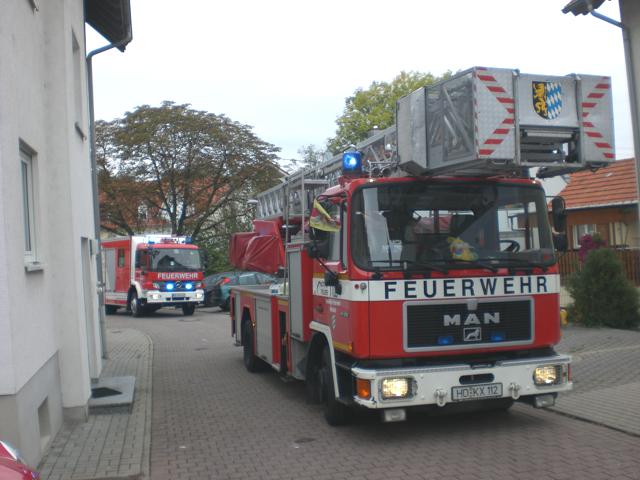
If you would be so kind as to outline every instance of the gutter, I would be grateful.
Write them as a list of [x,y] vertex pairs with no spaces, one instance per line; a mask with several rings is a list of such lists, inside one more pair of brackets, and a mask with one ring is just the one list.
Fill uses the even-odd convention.
[[104,299],[104,280],[102,264],[101,229],[98,184],[98,175],[96,151],[94,99],[92,61],[93,57],[110,49],[123,47],[132,41],[131,17],[130,6],[128,1],[122,2],[124,18],[128,19],[127,31],[125,37],[117,42],[109,44],[94,50],[89,53],[86,58],[89,105],[90,153],[93,200],[94,222],[94,234],[98,246],[96,250],[96,268],[97,282],[98,304],[102,358],[107,360],[108,356],[106,341],[106,329]]

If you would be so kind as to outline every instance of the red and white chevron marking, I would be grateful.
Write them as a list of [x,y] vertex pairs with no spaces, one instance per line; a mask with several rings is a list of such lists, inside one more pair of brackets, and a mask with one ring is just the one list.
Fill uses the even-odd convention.
[[609,160],[614,160],[615,156],[612,146],[606,141],[593,123],[587,120],[590,114],[600,101],[607,93],[610,88],[610,78],[606,77],[602,77],[600,81],[596,85],[593,91],[588,94],[585,101],[581,103],[583,111],[582,115],[583,119],[581,123],[584,128],[586,136],[592,140],[594,144],[602,153],[604,157]]
[[[501,123],[483,143],[481,147],[477,146],[479,156],[490,156],[496,149],[502,143],[513,128],[514,122],[514,99],[508,95],[506,90],[501,86],[494,76],[487,72],[487,69],[483,67],[478,67],[474,74],[496,98],[506,110],[507,115]],[[476,116],[476,141],[478,143],[477,120]],[[477,107],[475,110],[477,115]]]

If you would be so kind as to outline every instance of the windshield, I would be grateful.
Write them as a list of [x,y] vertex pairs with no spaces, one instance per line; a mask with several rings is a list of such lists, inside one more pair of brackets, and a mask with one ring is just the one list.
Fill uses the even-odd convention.
[[168,272],[201,271],[201,264],[199,250],[195,249],[177,248],[171,248],[163,249],[157,248],[150,251],[151,255],[150,270],[158,272]]
[[472,263],[493,268],[500,266],[544,266],[554,263],[551,231],[548,223],[544,191],[537,186],[492,184],[404,182],[364,187],[355,193],[353,198],[351,247],[354,260],[359,267],[366,269],[405,269],[415,267],[448,268],[465,267]]

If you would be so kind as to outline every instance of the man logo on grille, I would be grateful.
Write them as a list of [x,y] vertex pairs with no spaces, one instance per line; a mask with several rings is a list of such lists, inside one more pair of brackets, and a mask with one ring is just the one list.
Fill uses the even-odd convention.
[[454,326],[480,325],[499,324],[500,322],[500,312],[484,312],[481,317],[477,314],[473,312],[470,312],[463,318],[461,314],[455,314],[451,315],[447,314],[443,315],[443,327]]
[[562,90],[560,84],[553,82],[532,82],[532,96],[533,106],[536,113],[543,118],[550,120],[558,117],[562,109]]
[[466,342],[471,342],[480,341],[481,339],[481,328],[479,327],[476,327],[472,328],[464,328],[463,331],[463,340]]

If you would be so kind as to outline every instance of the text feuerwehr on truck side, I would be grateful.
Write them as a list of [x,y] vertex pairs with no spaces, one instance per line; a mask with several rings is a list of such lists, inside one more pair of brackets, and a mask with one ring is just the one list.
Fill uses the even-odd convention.
[[396,126],[378,132],[343,155],[287,177],[281,184],[259,195],[253,231],[234,235],[229,252],[237,268],[279,273],[282,281],[269,287],[233,287],[231,305],[232,332],[237,345],[243,345],[245,366],[250,372],[268,366],[285,376],[306,381],[309,400],[324,403],[328,423],[344,423],[353,408],[379,409],[385,421],[404,420],[409,408],[455,409],[474,405],[506,410],[516,400],[541,408],[553,405],[558,394],[571,389],[570,358],[553,350],[560,339],[559,302],[560,281],[554,243],[561,246],[565,227],[563,199],[546,200],[542,185],[531,176],[546,177],[605,166],[614,160],[610,78],[590,75],[551,76],[520,74],[517,70],[473,68],[436,85],[420,89],[397,102]]

